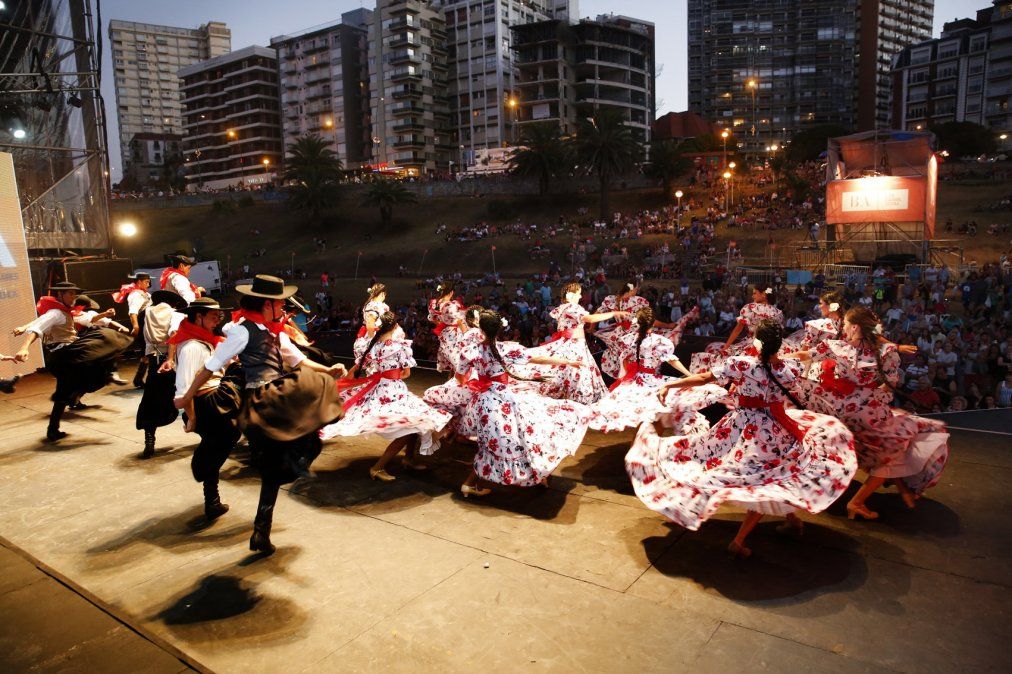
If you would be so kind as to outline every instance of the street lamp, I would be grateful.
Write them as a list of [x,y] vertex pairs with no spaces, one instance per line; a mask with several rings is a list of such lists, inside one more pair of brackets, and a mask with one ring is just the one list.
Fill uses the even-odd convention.
[[[734,189],[733,178],[733,174],[730,185],[731,190],[730,194],[731,198],[731,204],[734,205],[734,195],[733,191]],[[727,164],[732,173],[736,166],[736,162],[732,161]]]
[[507,104],[510,109],[512,114],[510,135],[510,139],[515,142],[516,138],[517,109],[518,101],[514,96],[512,96],[507,100]]
[[676,190],[675,194],[677,201],[676,229],[680,228],[681,202],[681,200],[684,195],[681,190]]
[[228,130],[227,133],[227,137],[231,139],[232,139],[236,138],[236,132],[233,130]]
[[756,122],[757,114],[756,98],[757,86],[757,82],[754,78],[747,81],[747,86],[750,92],[752,101],[752,118],[751,120],[752,124],[751,128],[753,139],[753,145],[757,130],[757,126]]
[[723,145],[723,164],[726,168],[727,163],[726,146],[727,139],[730,134],[726,129],[721,132],[722,143]]
[[119,234],[124,237],[129,238],[135,236],[138,231],[137,226],[132,222],[121,222],[117,228]]
[[727,170],[723,173],[723,177],[725,180],[725,212],[729,211],[730,204],[729,195],[732,173]]

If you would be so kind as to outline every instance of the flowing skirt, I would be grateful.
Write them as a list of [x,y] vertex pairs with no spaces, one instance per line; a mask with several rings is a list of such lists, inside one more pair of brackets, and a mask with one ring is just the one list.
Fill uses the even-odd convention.
[[762,409],[739,409],[729,413],[709,431],[661,438],[653,424],[642,425],[626,458],[626,468],[638,497],[650,508],[690,530],[695,530],[723,504],[734,505],[765,514],[782,515],[798,509],[814,513],[823,511],[845,492],[858,467],[849,430],[835,418],[804,411],[788,410],[787,414],[807,431],[800,443]]
[[589,408],[574,402],[556,400],[539,395],[535,391],[514,388],[510,385],[493,384],[488,390],[475,396],[467,407],[464,417],[464,426],[475,431],[478,447],[473,466],[476,474],[484,480],[506,485],[534,486],[550,475],[561,462],[579,449],[587,428]]
[[[335,437],[349,437],[373,433],[388,440],[415,434],[420,435],[421,441],[418,451],[424,455],[433,454],[440,445],[433,439],[452,419],[451,414],[426,404],[423,400],[409,391],[404,381],[383,379],[351,408],[346,408],[343,418],[339,421],[323,428],[320,435],[324,441]],[[353,395],[356,389],[350,389],[344,399]]]
[[172,424],[178,418],[178,411],[174,405],[176,372],[173,370],[163,373],[158,372],[158,368],[165,362],[164,358],[160,358],[154,355],[145,356],[148,363],[148,370],[142,395],[136,414],[136,429],[141,430],[151,430]]
[[567,339],[563,338],[539,346],[529,350],[529,356],[549,357],[582,362],[582,367],[534,365],[528,366],[528,371],[541,380],[532,384],[532,388],[541,394],[552,398],[570,400],[586,405],[591,405],[601,399],[607,392],[607,388],[585,339],[579,338]]
[[[640,372],[632,379],[619,385],[593,406],[589,427],[594,430],[609,433],[637,427],[644,423],[652,423],[668,412],[670,403],[665,404],[660,401],[657,394],[662,385],[676,379],[653,374]],[[676,396],[680,398],[685,409],[697,410],[719,401],[726,396],[726,391],[721,387],[712,384],[678,391],[671,391],[668,395],[669,401]]]

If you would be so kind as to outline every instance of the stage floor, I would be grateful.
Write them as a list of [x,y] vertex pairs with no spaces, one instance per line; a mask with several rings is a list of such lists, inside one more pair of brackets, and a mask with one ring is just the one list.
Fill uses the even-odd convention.
[[[882,515],[873,523],[846,521],[842,502],[807,523],[804,539],[783,538],[765,521],[751,537],[753,558],[735,562],[724,552],[741,514],[724,510],[698,532],[687,532],[646,509],[633,494],[622,463],[631,435],[589,434],[580,453],[561,466],[549,489],[500,489],[484,500],[462,499],[456,489],[470,468],[467,448],[447,447],[430,459],[430,472],[405,474],[395,462],[393,484],[369,481],[367,471],[384,443],[373,438],[332,441],[316,464],[317,479],[295,482],[279,500],[272,537],[279,550],[263,559],[247,551],[259,485],[241,450],[224,467],[221,493],[232,510],[211,526],[204,525],[200,486],[191,479],[189,460],[196,438],[182,432],[181,424],[160,431],[156,458],[139,460],[142,438],[133,421],[140,390],[110,387],[85,399],[97,407],[64,418],[69,437],[57,445],[42,442],[53,381],[45,374],[22,381],[15,395],[0,398],[0,537],[101,610],[150,639],[168,657],[144,659],[148,671],[179,671],[182,663],[221,672],[282,671],[512,671],[520,668],[559,671],[880,671],[941,672],[1006,669],[1011,632],[1012,526],[1006,516],[1012,509],[1012,457],[1008,434],[954,431],[952,458],[941,482],[913,511],[906,511],[895,492],[878,494],[868,503]],[[50,622],[4,620],[0,630],[0,669],[13,672],[62,661],[57,649],[74,652],[72,632],[88,643],[93,614],[78,610]],[[10,575],[0,585],[0,607],[10,602],[23,583]],[[95,671],[139,671],[135,661],[109,659]],[[416,390],[437,381],[431,373],[417,372],[410,382]],[[55,627],[67,638],[57,644],[42,633]]]

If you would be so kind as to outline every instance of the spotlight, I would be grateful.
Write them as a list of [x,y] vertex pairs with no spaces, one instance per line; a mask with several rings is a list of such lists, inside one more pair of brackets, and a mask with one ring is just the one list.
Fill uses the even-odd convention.
[[131,222],[124,222],[118,225],[118,230],[119,234],[124,237],[132,237],[136,235],[138,230],[136,225]]
[[20,140],[24,139],[27,135],[24,129],[20,128],[13,130],[12,134],[15,139]]
[[76,108],[80,108],[83,106],[83,102],[81,98],[74,94],[71,94],[67,99],[67,103]]

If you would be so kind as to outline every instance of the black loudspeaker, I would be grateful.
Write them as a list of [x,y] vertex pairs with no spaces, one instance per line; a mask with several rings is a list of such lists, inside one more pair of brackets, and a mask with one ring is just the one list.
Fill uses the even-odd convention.
[[100,304],[102,310],[112,307],[117,310],[114,320],[128,327],[130,326],[126,303],[115,304],[110,296],[124,284],[129,282],[127,278],[133,271],[132,260],[123,258],[97,260],[67,261],[63,262],[63,271],[64,279],[75,284],[84,290],[84,293]]

